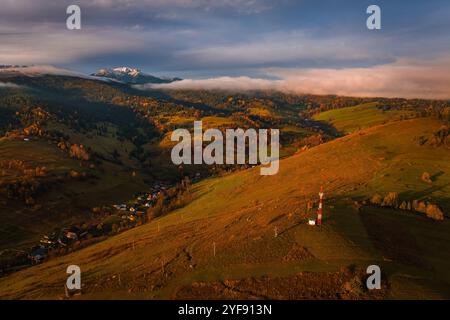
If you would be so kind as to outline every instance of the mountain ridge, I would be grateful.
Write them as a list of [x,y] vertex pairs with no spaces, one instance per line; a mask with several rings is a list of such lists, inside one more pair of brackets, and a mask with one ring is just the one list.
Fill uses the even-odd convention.
[[182,80],[179,78],[173,78],[157,77],[143,72],[137,68],[132,68],[123,66],[123,67],[108,68],[104,68],[100,69],[96,72],[91,74],[91,76],[101,77],[106,78],[118,80],[126,83],[135,84],[141,84],[152,83],[159,84],[170,83]]

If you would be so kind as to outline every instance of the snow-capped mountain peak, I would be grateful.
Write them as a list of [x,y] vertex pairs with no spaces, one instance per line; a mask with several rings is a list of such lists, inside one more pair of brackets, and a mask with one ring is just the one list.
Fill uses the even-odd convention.
[[136,76],[140,74],[141,74],[141,72],[140,70],[136,68],[123,67],[119,67],[117,68],[113,68],[112,71],[115,72],[123,73],[127,74],[131,76]]
[[140,70],[136,68],[124,67],[117,67],[109,69],[107,68],[102,68],[92,75],[94,76],[107,78],[114,79],[127,83],[137,84],[154,83],[170,83],[175,81],[182,80],[177,78],[162,78],[156,77],[152,75],[144,73]]

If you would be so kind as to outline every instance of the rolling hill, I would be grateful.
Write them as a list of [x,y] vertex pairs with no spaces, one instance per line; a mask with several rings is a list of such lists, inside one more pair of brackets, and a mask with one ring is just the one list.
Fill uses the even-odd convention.
[[332,124],[335,128],[344,133],[350,133],[376,125],[383,124],[392,121],[396,121],[407,118],[413,118],[417,116],[417,111],[410,110],[394,109],[384,106],[379,102],[371,102],[362,104],[355,106],[336,109],[316,114],[313,118],[318,121],[324,121]]
[[[418,118],[384,123],[366,121],[368,127],[353,133],[298,153],[281,161],[279,175],[260,177],[258,167],[221,177],[207,179],[189,187],[194,200],[184,207],[137,228],[125,232],[83,249],[0,279],[0,298],[63,299],[67,265],[78,264],[82,271],[82,295],[74,298],[88,299],[131,298],[242,298],[309,299],[450,298],[449,257],[450,220],[435,221],[417,212],[370,205],[365,201],[377,193],[384,195],[390,192],[397,192],[401,200],[427,200],[438,203],[448,215],[450,187],[450,149],[419,143],[420,137],[432,134],[442,126],[443,121],[431,118]],[[307,226],[307,201],[317,202],[317,194],[322,184],[325,190],[324,223],[322,227]],[[380,266],[384,276],[382,291],[368,292],[363,285],[365,268],[373,263]],[[420,180],[425,170],[433,177],[431,184]],[[355,124],[346,124],[338,130],[351,131]],[[374,112],[371,106],[362,107],[361,113]],[[318,116],[329,121],[330,116]],[[332,117],[339,119],[339,112]]]
[[[175,185],[186,177],[192,178],[199,174],[206,177],[230,170],[239,170],[239,167],[212,168],[204,166],[183,166],[182,171],[170,161],[170,135],[173,130],[181,127],[192,130],[194,120],[204,120],[205,127],[227,128],[271,127],[275,125],[281,127],[282,155],[289,156],[306,143],[303,139],[316,136],[332,138],[300,119],[298,112],[303,106],[289,107],[279,107],[271,96],[257,98],[253,95],[243,95],[236,104],[227,94],[214,95],[212,99],[185,98],[171,92],[137,90],[128,84],[72,75],[57,69],[50,69],[52,73],[60,72],[66,75],[38,73],[44,68],[6,67],[0,71],[0,81],[12,84],[0,88],[0,187],[0,250],[9,249],[29,250],[44,235],[73,225],[98,224],[109,215],[111,210],[103,210],[104,206],[127,202],[137,193],[146,191],[155,184]],[[252,115],[255,106],[270,110],[269,115]]]

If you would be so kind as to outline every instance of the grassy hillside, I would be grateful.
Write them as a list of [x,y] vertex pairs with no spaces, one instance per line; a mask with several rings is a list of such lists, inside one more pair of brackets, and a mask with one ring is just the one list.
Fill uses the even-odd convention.
[[[92,217],[91,208],[103,204],[108,204],[121,199],[126,200],[135,192],[143,190],[146,186],[141,175],[132,176],[132,169],[115,164],[106,162],[100,167],[91,167],[80,161],[72,158],[52,144],[42,140],[32,138],[28,141],[16,138],[0,138],[0,188],[16,185],[19,190],[23,189],[25,195],[15,194],[9,198],[0,195],[0,250],[13,247],[26,247],[37,242],[42,235],[58,227],[82,221],[89,221]],[[71,178],[69,175],[71,171],[86,175],[92,178]],[[45,174],[37,177],[34,172],[38,168],[45,168]],[[27,194],[33,197],[33,203],[24,204]]]
[[[417,138],[439,129],[441,122],[431,119],[416,119],[389,123],[364,130],[310,149],[281,161],[279,175],[261,177],[257,168],[218,178],[205,180],[190,188],[196,199],[185,207],[138,228],[126,232],[87,248],[0,279],[0,298],[63,298],[67,265],[78,264],[82,269],[83,298],[295,298],[450,298],[450,279],[447,274],[449,257],[450,221],[436,222],[414,213],[373,207],[356,208],[353,201],[371,197],[373,192],[384,193],[397,190],[402,197],[430,197],[447,210],[450,180],[450,150],[417,144]],[[359,272],[372,264],[379,264],[389,283],[380,293],[361,292]],[[307,226],[305,207],[308,200],[317,201],[321,184],[325,189],[324,226],[317,228]],[[426,169],[435,176],[432,186],[420,181],[420,173]]]
[[[243,106],[233,108],[233,102],[224,97],[208,102],[180,100],[162,92],[137,90],[123,84],[71,77],[53,76],[29,77],[16,75],[7,80],[22,86],[16,89],[0,88],[0,210],[0,250],[10,248],[27,250],[44,234],[52,232],[54,228],[83,223],[94,218],[91,209],[129,200],[134,193],[147,191],[153,184],[162,182],[174,185],[186,176],[194,177],[198,173],[208,176],[216,173],[216,168],[185,166],[182,171],[170,161],[170,133],[177,128],[193,129],[194,120],[203,120],[205,128],[293,127],[288,131],[282,130],[281,139],[283,147],[280,153],[284,156],[292,154],[299,148],[295,144],[302,138],[318,134],[317,130],[311,128],[297,121],[300,117],[294,112],[289,112],[279,109],[271,111],[272,117],[253,115],[249,109],[255,105],[276,107],[269,97],[260,103],[251,95],[242,99]],[[70,154],[71,146],[83,146],[89,154],[89,161]],[[45,169],[38,177],[24,172]],[[87,174],[77,179],[70,178],[71,174]],[[220,101],[227,101],[223,107]],[[10,169],[12,163],[16,168]]]
[[[450,182],[448,173],[449,165],[448,151],[443,147],[432,147],[420,146],[420,137],[431,137],[444,123],[439,122],[428,118],[420,120],[409,120],[387,126],[380,126],[386,123],[395,122],[413,115],[410,111],[396,111],[392,110],[384,111],[375,103],[362,105],[323,112],[315,116],[316,120],[323,121],[331,124],[341,131],[348,133],[366,128],[371,128],[359,132],[367,152],[373,154],[377,154],[377,161],[386,164],[384,168],[377,173],[360,191],[361,196],[381,192],[397,192],[405,198],[423,200],[438,201],[444,208],[446,212],[450,212],[450,204],[448,200],[450,196]],[[424,172],[429,173],[432,178],[432,184],[423,181],[421,177]],[[410,125],[417,126],[415,135],[411,133]],[[352,134],[343,139],[355,140]],[[395,128],[395,130],[385,130],[388,128]]]
[[[48,174],[56,176],[65,173],[74,168],[78,170],[79,165],[77,161],[65,157],[57,149],[46,143],[35,141],[26,142],[22,140],[14,140],[4,138],[0,140],[0,163],[14,159],[21,159],[24,163],[25,168],[43,167],[47,168]],[[0,207],[2,213],[0,216],[0,250],[13,244],[19,244],[24,241],[27,242],[39,236],[40,232],[48,228],[47,215],[39,214],[39,207],[24,208],[22,201],[6,202],[3,198]],[[2,183],[13,183],[19,179],[23,174],[22,170],[6,170],[7,166],[3,166],[0,171]],[[70,219],[70,217],[65,217],[65,219]]]
[[331,110],[317,114],[313,118],[318,121],[324,121],[331,124],[340,131],[344,133],[351,133],[362,129],[389,122],[399,120],[406,117],[411,117],[415,115],[415,112],[410,111],[384,109],[380,102],[371,102],[355,106]]

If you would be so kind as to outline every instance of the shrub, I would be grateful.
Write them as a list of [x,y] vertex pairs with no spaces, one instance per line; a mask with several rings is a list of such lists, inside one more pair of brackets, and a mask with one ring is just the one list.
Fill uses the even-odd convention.
[[370,200],[370,203],[374,205],[381,205],[383,200],[382,196],[378,194],[374,194]]
[[397,208],[399,205],[399,196],[397,192],[389,192],[385,197],[383,200],[382,204],[381,204],[382,206],[393,207]]
[[426,182],[427,183],[432,183],[431,177],[429,173],[428,172],[424,172],[421,177],[422,181]]
[[426,213],[426,203],[422,201],[414,200],[413,205],[414,212],[415,211],[423,213]]
[[88,161],[90,158],[90,156],[88,152],[84,147],[83,145],[79,145],[75,144],[70,147],[70,155],[72,158],[76,158],[76,159]]
[[444,220],[444,215],[443,211],[436,205],[434,204],[428,204],[426,207],[426,212],[425,212],[427,216],[428,217],[432,219],[440,221]]
[[404,210],[408,210],[407,207],[407,202],[405,201],[403,201],[399,207],[399,209]]

